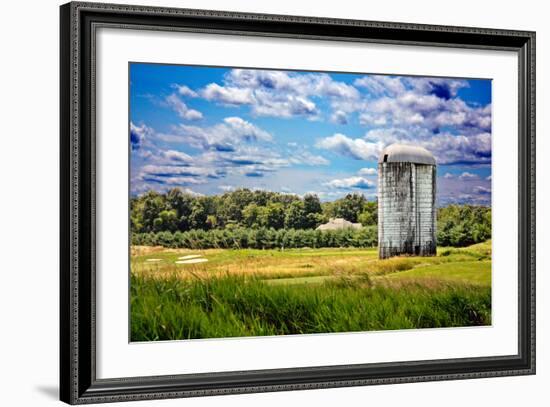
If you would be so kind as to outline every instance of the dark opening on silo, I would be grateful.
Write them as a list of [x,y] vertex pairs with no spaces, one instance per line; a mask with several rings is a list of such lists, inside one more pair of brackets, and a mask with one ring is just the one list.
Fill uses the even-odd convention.
[[397,144],[392,144],[384,149],[379,157],[378,170],[378,235],[379,255],[381,259],[403,254],[426,256],[436,255],[436,161],[433,155],[424,148],[416,146]]

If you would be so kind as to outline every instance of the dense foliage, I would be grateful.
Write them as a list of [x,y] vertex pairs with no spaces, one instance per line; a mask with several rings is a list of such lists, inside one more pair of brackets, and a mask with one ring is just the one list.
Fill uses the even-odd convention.
[[489,207],[468,205],[449,205],[438,210],[437,217],[437,244],[440,246],[449,246],[462,247],[485,241],[491,238],[491,210]]
[[302,198],[296,195],[258,190],[241,189],[214,196],[196,196],[184,193],[179,189],[175,188],[163,194],[152,191],[131,199],[131,224],[133,233],[143,233],[167,231],[178,231],[224,229],[242,227],[250,228],[285,229],[312,229],[334,217],[344,218],[352,222],[360,222],[366,226],[376,224],[377,202],[370,202],[361,194],[348,194],[344,198],[331,202],[321,203],[317,195],[308,193]]
[[216,229],[205,231],[200,229],[183,232],[178,231],[173,233],[169,231],[134,234],[132,238],[132,245],[162,246],[166,247],[199,249],[220,248],[238,249],[242,248],[265,249],[280,248],[298,248],[309,247],[313,248],[326,247],[372,247],[377,245],[377,226],[369,226],[358,230],[352,229],[325,231],[293,229],[253,228]]
[[[296,195],[258,190],[241,189],[214,196],[194,196],[175,188],[163,194],[152,191],[131,199],[131,213],[132,245],[161,245],[167,247],[196,248],[268,248],[321,247],[371,247],[377,245],[377,201],[369,201],[361,194],[353,193],[332,202],[321,202],[316,194],[307,194],[302,198]],[[450,205],[437,210],[437,245],[442,246],[452,246],[461,247],[491,239],[491,208],[482,206],[470,205]],[[319,232],[314,229],[319,225],[326,222],[331,218],[343,218],[349,221],[361,223],[365,228],[358,230],[348,230]]]

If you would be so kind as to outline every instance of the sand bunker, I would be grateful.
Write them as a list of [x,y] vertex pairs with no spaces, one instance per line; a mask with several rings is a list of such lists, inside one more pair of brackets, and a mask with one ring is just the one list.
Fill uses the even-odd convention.
[[147,259],[146,262],[158,262],[163,260],[161,259],[154,258],[150,259]]
[[204,257],[201,255],[187,255],[185,256],[179,257],[178,260],[185,260],[197,258]]
[[175,263],[178,264],[192,264],[199,263],[208,262],[208,260],[204,258],[194,258],[192,259],[176,261]]

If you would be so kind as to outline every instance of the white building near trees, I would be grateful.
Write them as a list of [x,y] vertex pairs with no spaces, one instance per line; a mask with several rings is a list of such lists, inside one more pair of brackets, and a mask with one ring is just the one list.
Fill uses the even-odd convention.
[[322,230],[320,231],[329,230],[353,229],[361,229],[362,225],[359,223],[353,223],[342,218],[331,218],[328,222],[317,227],[316,230]]

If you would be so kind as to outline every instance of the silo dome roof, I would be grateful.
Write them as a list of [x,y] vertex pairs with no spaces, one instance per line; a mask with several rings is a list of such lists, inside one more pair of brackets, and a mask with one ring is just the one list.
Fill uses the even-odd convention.
[[429,151],[422,147],[402,144],[393,144],[386,147],[379,156],[378,163],[387,162],[410,162],[419,164],[436,165],[436,161],[434,156]]

